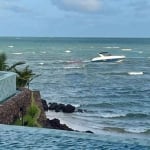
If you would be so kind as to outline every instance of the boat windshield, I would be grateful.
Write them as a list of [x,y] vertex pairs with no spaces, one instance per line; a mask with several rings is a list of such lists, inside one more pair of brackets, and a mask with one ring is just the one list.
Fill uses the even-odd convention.
[[107,52],[100,52],[99,55],[102,56],[111,56],[111,54]]

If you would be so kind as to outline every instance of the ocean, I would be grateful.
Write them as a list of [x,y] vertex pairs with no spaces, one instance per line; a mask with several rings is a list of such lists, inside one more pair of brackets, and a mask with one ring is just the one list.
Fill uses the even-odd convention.
[[[57,113],[49,110],[46,114],[49,119],[57,118],[60,119],[61,123],[64,123],[75,130],[81,131],[80,133],[42,129],[31,128],[15,127],[3,125],[0,125],[2,130],[0,138],[0,144],[7,148],[18,146],[25,148],[25,144],[31,146],[35,141],[35,149],[37,144],[40,149],[47,149],[47,146],[54,145],[53,149],[63,149],[62,147],[70,149],[127,149],[146,150],[150,149],[150,83],[150,38],[47,38],[41,37],[37,38],[31,37],[0,37],[0,52],[6,52],[8,59],[8,64],[12,64],[19,61],[25,61],[36,74],[41,75],[30,82],[30,89],[41,91],[41,97],[49,102],[54,102],[74,105],[78,109],[85,110],[82,112],[76,112],[71,114]],[[91,62],[92,58],[96,57],[99,52],[108,52],[114,55],[125,55],[126,57],[124,61],[120,62]],[[26,135],[26,139],[35,138],[33,141],[25,141],[24,145],[18,142],[23,139],[18,139],[18,136],[23,137]],[[94,132],[94,134],[81,133],[88,130]],[[7,136],[12,132],[13,136],[11,141]]]

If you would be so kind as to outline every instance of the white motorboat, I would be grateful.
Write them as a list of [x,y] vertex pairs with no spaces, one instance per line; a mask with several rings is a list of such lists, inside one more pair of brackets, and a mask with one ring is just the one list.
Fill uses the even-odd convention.
[[100,55],[99,56],[92,59],[91,61],[94,62],[108,62],[117,61],[121,61],[126,57],[123,55],[112,55],[107,52],[102,52],[98,54]]

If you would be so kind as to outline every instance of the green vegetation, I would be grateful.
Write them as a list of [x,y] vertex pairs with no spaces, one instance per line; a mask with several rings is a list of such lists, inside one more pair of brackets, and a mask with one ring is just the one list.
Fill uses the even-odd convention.
[[25,67],[21,69],[20,66],[19,69],[17,68],[18,66],[23,65],[25,65],[25,62],[18,62],[10,66],[8,65],[6,61],[7,61],[7,58],[5,53],[0,53],[0,71],[8,71],[15,72],[17,75],[16,84],[17,88],[22,87],[28,86],[29,89],[29,84],[34,78],[38,76],[39,75],[37,75],[34,73],[33,72],[30,68],[29,70],[29,66],[25,66]]
[[[35,75],[31,69],[29,69],[29,66],[24,66],[25,64],[25,62],[18,62],[10,66],[7,63],[7,58],[5,53],[0,53],[0,71],[8,71],[15,72],[16,74],[16,82],[17,88],[28,86],[29,89],[29,84],[34,78],[38,76],[39,75]],[[29,108],[26,109],[28,110],[23,110],[26,108],[20,108],[20,115],[21,115],[20,119],[17,119],[15,123],[17,125],[22,125],[34,127],[38,127],[42,126],[38,123],[38,119],[40,115],[41,111],[37,105],[34,98],[33,92],[32,91],[31,100],[31,104]],[[23,116],[22,116],[25,111],[27,113]],[[20,66],[21,64],[21,68]],[[23,68],[22,66],[23,64]],[[18,67],[19,65],[19,69]]]
[[[42,126],[38,123],[38,119],[40,115],[41,111],[35,102],[35,100],[32,92],[32,95],[31,100],[32,100],[31,104],[29,108],[27,108],[27,112],[26,113],[23,117],[23,118],[19,119],[16,119],[18,120],[14,123],[17,125],[23,125],[27,126],[34,127],[40,127]],[[23,124],[22,123],[22,119],[23,119]]]

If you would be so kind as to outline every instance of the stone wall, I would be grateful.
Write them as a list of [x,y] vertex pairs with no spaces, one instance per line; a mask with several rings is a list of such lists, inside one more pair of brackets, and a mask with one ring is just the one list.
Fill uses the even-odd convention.
[[38,121],[43,127],[44,125],[46,120],[46,116],[45,111],[43,107],[42,101],[40,100],[42,100],[40,94],[40,92],[38,91],[33,91],[33,95],[35,100],[36,105],[38,106],[41,112],[39,118],[38,117]]
[[[22,89],[22,90],[17,93],[19,94],[17,94],[1,104],[0,105],[0,124],[13,124],[14,122],[17,118],[21,118],[22,113],[25,114],[28,107],[30,106],[31,102],[31,96],[32,91],[31,91],[27,89]],[[39,119],[40,123],[43,123],[46,118],[42,105],[41,100],[40,93],[37,91],[35,91],[33,92],[34,96],[35,100],[38,106],[41,110],[41,114]]]

